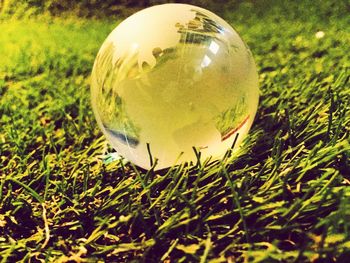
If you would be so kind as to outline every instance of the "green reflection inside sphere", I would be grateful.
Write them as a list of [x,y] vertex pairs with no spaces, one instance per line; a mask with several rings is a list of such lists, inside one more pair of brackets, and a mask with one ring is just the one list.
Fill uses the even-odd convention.
[[150,150],[153,157],[158,159],[157,169],[164,168],[185,161],[197,161],[193,147],[201,151],[202,159],[210,156],[221,158],[231,146],[237,134],[236,149],[248,132],[255,115],[258,103],[258,78],[255,64],[250,51],[230,25],[222,19],[209,11],[195,6],[183,4],[165,4],[145,9],[129,17],[116,27],[104,42],[96,58],[92,73],[91,91],[92,95],[92,103],[97,122],[111,144],[120,154],[137,165],[146,169],[150,169]]

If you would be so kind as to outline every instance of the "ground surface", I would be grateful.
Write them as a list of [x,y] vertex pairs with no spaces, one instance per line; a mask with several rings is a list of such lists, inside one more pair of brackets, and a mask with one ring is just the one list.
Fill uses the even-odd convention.
[[261,97],[258,115],[245,145],[237,155],[218,162],[176,167],[163,172],[144,171],[122,162],[102,163],[107,145],[95,122],[89,102],[89,76],[94,58],[101,43],[117,22],[113,20],[99,20],[51,18],[40,16],[34,19],[3,19],[0,25],[0,262],[32,261],[81,262],[109,261],[114,262],[144,261],[149,262],[233,262],[237,261],[258,262],[345,262],[350,255],[350,156],[349,135],[350,129],[349,40],[350,8],[346,1],[308,1],[302,5],[294,1],[285,6],[267,6],[245,3],[237,10],[228,10],[227,17],[250,47],[257,62],[260,78]]

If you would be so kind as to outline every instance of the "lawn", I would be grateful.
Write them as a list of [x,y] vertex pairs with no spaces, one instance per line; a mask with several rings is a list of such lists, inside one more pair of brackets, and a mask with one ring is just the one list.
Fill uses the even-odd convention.
[[258,66],[261,98],[255,122],[242,148],[235,155],[216,162],[201,161],[194,165],[183,164],[164,171],[142,170],[124,160],[107,161],[108,154],[113,151],[98,128],[91,109],[89,79],[93,62],[100,45],[109,33],[119,22],[119,18],[92,19],[72,17],[51,17],[46,14],[28,18],[2,17],[0,23],[0,262],[221,262],[347,262],[350,255],[350,49],[350,4],[346,1],[282,1],[244,2],[234,10],[226,10],[225,18],[232,24],[251,49]]

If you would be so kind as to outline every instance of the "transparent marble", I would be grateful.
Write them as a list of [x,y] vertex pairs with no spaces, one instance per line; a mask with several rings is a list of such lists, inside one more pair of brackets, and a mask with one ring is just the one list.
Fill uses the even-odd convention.
[[251,127],[258,106],[258,75],[251,52],[236,32],[228,23],[208,10],[187,4],[164,4],[142,10],[129,17],[117,26],[104,42],[97,55],[92,72],[91,88],[92,104],[98,124],[109,141],[119,154],[138,166],[147,169],[151,167],[150,152],[153,159],[158,159],[156,169],[166,168],[175,164],[197,160],[193,147],[199,151],[203,160],[208,157],[221,158],[232,145],[238,133],[235,149],[239,146]]

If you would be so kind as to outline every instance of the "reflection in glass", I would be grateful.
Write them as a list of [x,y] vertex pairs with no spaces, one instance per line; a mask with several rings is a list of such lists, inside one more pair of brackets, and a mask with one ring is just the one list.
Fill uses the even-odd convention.
[[166,4],[146,9],[135,14],[124,21],[110,34],[98,53],[93,69],[91,90],[93,107],[98,123],[109,140],[118,152],[141,167],[150,168],[148,144],[153,156],[159,159],[157,169],[173,165],[181,153],[180,161],[195,161],[193,147],[201,149],[203,157],[213,156],[218,158],[223,155],[232,144],[235,134],[239,133],[237,146],[247,133],[252,123],[256,111],[258,100],[257,74],[254,62],[250,52],[235,31],[223,20],[207,10],[184,4]]

